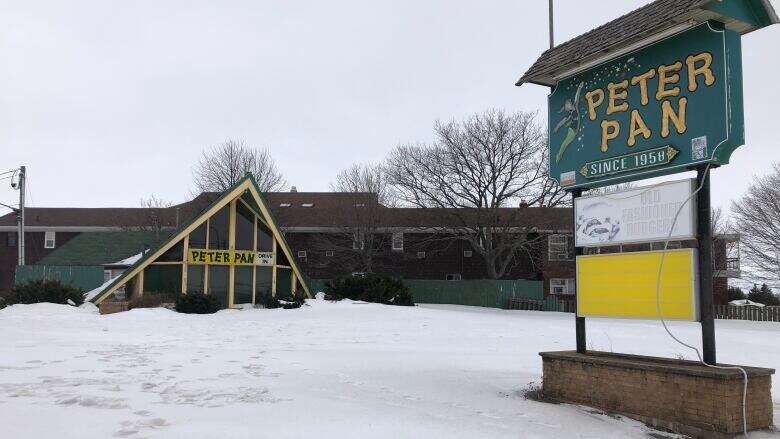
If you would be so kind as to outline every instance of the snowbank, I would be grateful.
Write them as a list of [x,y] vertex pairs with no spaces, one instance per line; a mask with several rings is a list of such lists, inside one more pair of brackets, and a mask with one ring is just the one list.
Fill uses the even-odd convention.
[[[582,407],[538,403],[522,397],[527,384],[541,380],[539,351],[569,349],[574,347],[574,323],[572,314],[496,310],[445,305],[401,307],[345,301],[308,300],[305,307],[294,310],[229,310],[210,315],[183,315],[164,309],[140,309],[101,317],[89,309],[50,304],[16,305],[0,311],[0,418],[4,437],[23,438],[53,437],[64,438],[146,437],[159,438],[267,437],[272,438],[440,438],[646,438],[650,430],[637,422],[607,416]],[[669,339],[656,322],[588,319],[589,348],[672,357],[693,355]],[[716,321],[719,361],[778,368],[780,324],[763,322]],[[701,333],[697,324],[675,322],[671,328],[687,341],[698,342]],[[767,438],[770,433],[753,433],[752,438]]]

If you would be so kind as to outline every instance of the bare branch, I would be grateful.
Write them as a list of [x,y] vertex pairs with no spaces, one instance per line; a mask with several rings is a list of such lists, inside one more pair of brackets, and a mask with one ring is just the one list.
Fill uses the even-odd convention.
[[192,170],[196,192],[222,192],[231,187],[249,172],[253,174],[261,190],[265,192],[282,190],[286,185],[286,181],[271,155],[268,149],[258,149],[250,147],[244,140],[235,140],[229,139],[224,142],[203,153],[202,157]]
[[526,248],[530,235],[516,227],[524,211],[519,205],[550,207],[567,203],[567,195],[547,174],[547,139],[544,128],[536,121],[536,114],[522,112],[507,114],[499,110],[489,110],[470,117],[463,121],[438,122],[434,125],[438,140],[431,145],[418,144],[400,145],[391,153],[386,165],[386,172],[400,199],[405,204],[421,208],[436,209],[446,220],[447,234],[441,236],[468,241],[474,250],[485,259],[489,275],[495,279],[505,275],[519,255],[526,255],[530,250]]
[[740,246],[740,252],[744,257],[750,272],[756,279],[780,282],[780,163],[773,165],[773,172],[766,176],[754,178],[754,182],[743,197],[732,204],[733,226],[741,235]]

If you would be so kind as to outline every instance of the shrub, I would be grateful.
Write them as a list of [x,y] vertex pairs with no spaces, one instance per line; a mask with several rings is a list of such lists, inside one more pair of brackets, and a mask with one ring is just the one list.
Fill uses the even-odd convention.
[[386,275],[374,274],[368,274],[360,277],[354,276],[345,276],[339,277],[329,282],[325,287],[325,293],[339,300],[344,299],[358,300],[362,301],[392,305],[413,306],[412,298],[408,288],[401,280]]
[[129,301],[128,306],[128,310],[136,308],[153,308],[160,307],[164,304],[170,303],[174,302],[170,295],[158,294],[144,294],[139,297],[134,297]]
[[729,287],[727,291],[728,291],[728,301],[739,300],[745,299],[746,295],[744,293],[740,288],[736,287]]
[[758,303],[761,303],[768,306],[776,306],[780,305],[780,298],[773,294],[772,290],[766,284],[762,284],[760,288],[756,285],[750,290],[747,299]]
[[258,296],[257,303],[267,309],[277,309],[275,308],[291,309],[300,308],[303,304],[305,300],[301,295],[294,297],[291,295],[286,296],[280,300],[281,299],[270,295]]
[[300,308],[305,303],[305,299],[302,294],[303,293],[299,293],[298,295],[293,297],[292,300],[285,301],[287,302],[282,305],[282,308],[287,309],[293,309]]
[[187,294],[178,296],[176,301],[175,310],[180,313],[201,314],[209,314],[214,313],[221,309],[221,304],[215,296],[200,294]]
[[28,304],[45,302],[61,304],[68,304],[69,302],[77,306],[83,304],[84,300],[84,291],[71,285],[62,283],[56,280],[35,280],[22,284],[16,285],[8,292],[3,295],[0,307],[3,307],[15,304]]

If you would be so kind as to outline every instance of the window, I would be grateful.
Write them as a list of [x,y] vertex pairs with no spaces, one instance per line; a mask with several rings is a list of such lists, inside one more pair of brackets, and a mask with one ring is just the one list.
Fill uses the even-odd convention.
[[365,245],[365,237],[364,232],[360,231],[356,231],[353,235],[353,249],[356,250],[363,250]]
[[255,220],[255,216],[253,212],[240,201],[236,201],[235,234],[235,248],[238,250],[253,250],[254,246]]
[[256,268],[255,281],[255,286],[256,290],[255,295],[255,304],[264,306],[267,302],[267,298],[271,297],[272,281],[272,267],[257,266]]
[[446,280],[451,281],[457,281],[461,280],[461,274],[457,273],[459,274],[447,274],[446,276]]
[[56,239],[56,235],[54,231],[46,231],[45,234],[44,244],[44,248],[48,249],[52,249],[55,248]]
[[156,259],[155,262],[182,262],[183,258],[183,240],[177,243]]
[[265,251],[265,252],[273,250],[273,240],[272,233],[269,228],[258,219],[257,222],[257,251]]
[[575,294],[575,284],[574,279],[566,279],[554,278],[550,280],[550,294],[559,295],[571,295]]
[[208,272],[208,294],[218,299],[222,308],[226,308],[228,305],[228,280],[229,266],[211,265],[207,266]]
[[298,251],[297,254],[298,259],[302,262],[306,262],[307,256],[307,252],[305,251]]
[[293,274],[291,268],[285,268],[277,267],[276,288],[276,299],[290,301],[293,299],[292,294],[292,278]]
[[279,207],[291,207],[291,203],[281,203],[280,202]]
[[463,257],[466,258],[471,258],[473,253],[472,252],[471,250],[465,250],[463,253]]
[[7,235],[7,240],[6,242],[8,247],[15,247],[17,244],[16,233],[14,232],[8,232]]
[[226,250],[230,247],[228,246],[229,228],[229,214],[230,208],[228,204],[211,217],[208,222],[209,226],[208,235],[209,233],[209,249],[221,249]]
[[424,251],[418,251],[417,254],[417,258],[420,259],[424,259],[426,256],[426,252]]
[[301,207],[308,208],[314,207],[314,203],[303,203],[302,202]]
[[234,269],[234,305],[241,304],[252,304],[252,297],[253,267],[249,266],[236,266]]
[[144,269],[143,280],[143,289],[144,293],[153,293],[166,295],[170,301],[175,301],[176,296],[181,295],[182,273],[182,264],[162,265],[157,265],[151,264]]
[[393,233],[392,234],[392,250],[393,250],[403,251],[404,237],[402,232],[395,232]]
[[205,265],[187,265],[187,294],[204,294],[204,281]]
[[104,270],[103,275],[104,273],[104,283],[108,281],[112,278],[112,274],[111,270]]
[[549,259],[550,261],[563,260],[571,260],[572,258],[569,243],[569,236],[565,235],[549,235],[548,240],[548,247]]
[[204,222],[189,234],[189,248],[203,249],[207,248],[206,236],[207,222]]
[[328,257],[333,257],[334,255],[334,251],[332,250],[328,250],[325,252],[325,256]]

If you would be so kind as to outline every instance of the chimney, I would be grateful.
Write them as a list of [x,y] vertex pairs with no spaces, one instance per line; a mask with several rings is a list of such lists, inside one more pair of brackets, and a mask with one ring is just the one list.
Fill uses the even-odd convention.
[[528,203],[524,199],[520,201],[519,207],[522,208],[526,208],[528,207]]
[[295,186],[291,186],[290,192],[297,192],[297,187]]

